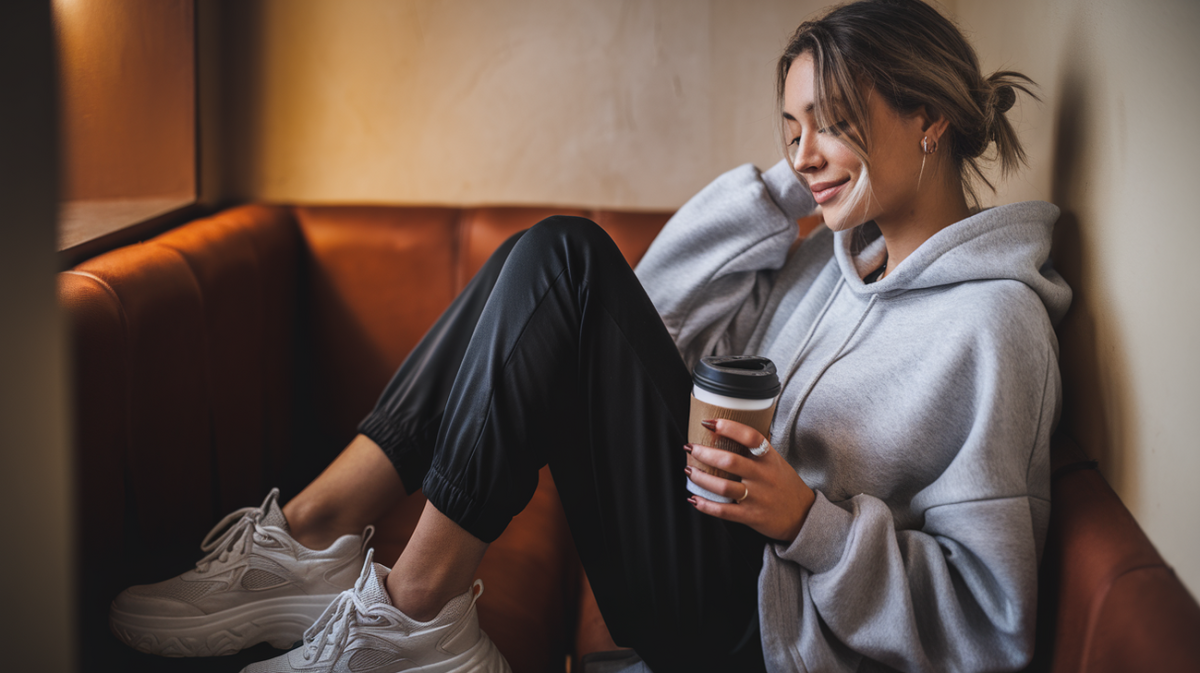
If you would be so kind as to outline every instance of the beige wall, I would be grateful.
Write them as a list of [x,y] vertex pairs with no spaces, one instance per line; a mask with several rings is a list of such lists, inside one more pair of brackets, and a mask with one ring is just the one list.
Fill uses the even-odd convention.
[[234,148],[226,169],[227,192],[257,198],[310,202],[533,203],[595,205],[629,208],[674,208],[722,171],[747,161],[770,165],[779,155],[774,138],[773,66],[787,36],[820,1],[664,0],[527,0],[498,2],[410,0],[261,0],[228,5],[228,126]]
[[[372,1],[262,0],[227,5],[227,192],[248,198],[305,202],[554,203],[673,209],[717,174],[741,162],[774,163],[772,67],[786,36],[820,1],[670,0]],[[1191,260],[1200,245],[1200,227],[1189,210],[1200,143],[1195,116],[1200,107],[1195,68],[1200,64],[1200,4],[1189,0],[1011,0],[957,0],[948,4],[973,39],[986,67],[1024,70],[1041,84],[1044,102],[1016,108],[1032,168],[999,190],[994,203],[1047,198],[1065,209],[1055,256],[1077,291],[1077,303],[1063,329],[1064,378],[1068,389],[1064,423],[1092,455],[1171,564],[1195,592],[1200,588],[1200,489],[1192,483],[1200,476],[1200,360],[1187,349],[1200,341],[1200,266]]]
[[999,191],[997,202],[1047,199],[1062,207],[1055,259],[1076,290],[1076,302],[1061,331],[1066,390],[1064,424],[1091,455],[1169,563],[1173,565],[1193,593],[1200,593],[1200,390],[1200,359],[1194,350],[1200,342],[1200,220],[1194,205],[1200,153],[1200,78],[1200,4],[1190,0],[1130,2],[1123,0],[958,0],[957,18],[971,35],[986,68],[1013,67],[1039,81],[1045,102],[1021,107],[1021,130],[1030,150],[1031,170]]

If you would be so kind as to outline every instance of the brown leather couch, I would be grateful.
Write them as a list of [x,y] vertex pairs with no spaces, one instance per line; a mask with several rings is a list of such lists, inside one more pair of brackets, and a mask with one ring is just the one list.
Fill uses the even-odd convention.
[[[183,571],[199,558],[198,541],[224,513],[259,502],[271,486],[282,486],[286,500],[313,477],[349,439],[388,378],[427,328],[501,240],[552,213],[591,216],[612,235],[630,262],[635,264],[670,214],[578,210],[561,208],[303,207],[241,206],[81,263],[60,275],[60,299],[74,331],[81,662],[87,671],[237,670],[248,661],[274,654],[267,646],[217,661],[163,661],[126,650],[107,634],[107,604],[122,587]],[[1101,476],[1063,440],[1056,449],[1053,520],[1044,562],[1038,656],[1032,670],[1075,671],[1200,670],[1200,608],[1162,560]],[[586,584],[549,475],[544,470],[536,496],[489,552],[480,571],[487,593],[480,603],[482,624],[518,672],[564,671],[570,658],[614,647]],[[380,523],[375,542],[378,561],[396,558],[415,523],[424,501],[419,494],[408,497]]]

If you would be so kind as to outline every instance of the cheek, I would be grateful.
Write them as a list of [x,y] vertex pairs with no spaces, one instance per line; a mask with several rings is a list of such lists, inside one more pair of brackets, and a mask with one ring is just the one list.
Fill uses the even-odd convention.
[[850,189],[833,202],[823,207],[825,223],[829,228],[835,231],[850,229],[871,218],[872,214],[866,211],[873,201],[868,193],[873,191],[874,176],[872,171],[870,190],[865,180],[862,163],[854,152],[841,142],[833,140],[835,147],[831,147],[826,155],[832,165],[836,166],[841,174],[847,175],[851,178]]
[[[880,143],[880,156],[878,161],[873,161],[872,179],[879,194],[893,200],[907,198],[916,190],[918,175],[921,170],[921,154],[916,148],[917,142],[907,142],[899,139],[908,137],[898,129],[888,137],[890,142]],[[929,178],[930,166],[926,165],[924,178]]]
[[842,171],[849,173],[852,177],[856,177],[861,174],[862,165],[858,158],[850,148],[840,141],[830,139],[825,145],[824,151],[830,163]]

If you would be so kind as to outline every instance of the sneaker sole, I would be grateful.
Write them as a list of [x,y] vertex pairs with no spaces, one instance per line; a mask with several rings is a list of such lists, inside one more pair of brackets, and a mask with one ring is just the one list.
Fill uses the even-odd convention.
[[162,617],[131,614],[112,608],[110,612],[110,629],[119,640],[141,652],[166,657],[204,657],[229,655],[256,644],[266,642],[279,649],[288,649],[302,638],[304,632],[338,595],[337,594],[269,599],[203,616],[191,617]]
[[410,669],[402,669],[407,673],[512,673],[510,666],[491,640],[484,635],[476,645],[459,655],[449,660],[422,667]]

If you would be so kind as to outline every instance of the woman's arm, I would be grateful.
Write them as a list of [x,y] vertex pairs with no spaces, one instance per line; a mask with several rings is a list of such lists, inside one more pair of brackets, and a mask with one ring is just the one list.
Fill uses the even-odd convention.
[[770,288],[770,274],[783,266],[789,247],[797,237],[797,219],[811,213],[816,208],[810,192],[800,184],[789,166],[783,161],[764,173],[748,164],[725,173],[686,203],[665,226],[637,267],[637,274],[690,368],[699,356],[713,351],[733,320],[757,320],[762,302]]

